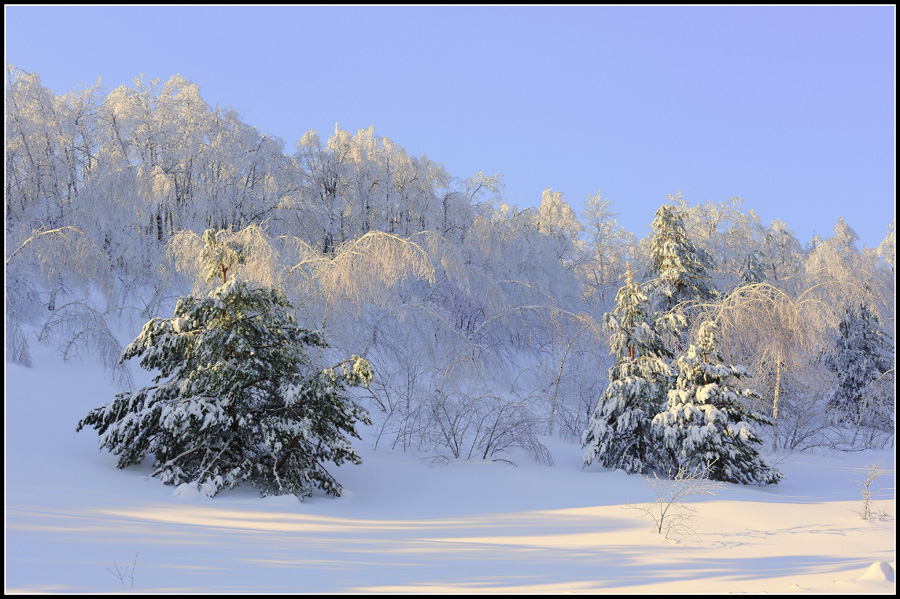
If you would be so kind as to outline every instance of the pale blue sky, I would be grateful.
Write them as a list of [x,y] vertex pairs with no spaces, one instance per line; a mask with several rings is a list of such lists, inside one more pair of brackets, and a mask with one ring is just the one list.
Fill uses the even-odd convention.
[[207,103],[233,106],[248,124],[283,139],[289,154],[305,131],[315,129],[325,139],[336,123],[352,133],[370,125],[414,155],[441,162],[452,176],[467,177],[479,171],[504,174],[505,200],[522,208],[539,204],[542,188],[559,190],[580,214],[585,196],[603,190],[627,228],[641,237],[666,195],[680,189],[690,204],[739,196],[765,220],[782,218],[805,244],[815,232],[827,238],[841,215],[870,248],[882,240],[895,213],[895,6],[746,7],[458,6],[380,7],[279,6],[5,6],[6,62],[40,75],[43,84],[59,95],[100,78],[109,90],[141,74],[164,81],[177,72],[198,84]]

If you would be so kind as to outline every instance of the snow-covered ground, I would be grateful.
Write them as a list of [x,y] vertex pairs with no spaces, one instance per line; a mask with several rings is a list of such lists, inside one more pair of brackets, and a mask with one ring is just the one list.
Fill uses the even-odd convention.
[[354,593],[408,592],[589,593],[895,593],[895,519],[861,521],[857,513],[862,504],[860,486],[868,466],[880,458],[884,474],[873,483],[874,508],[895,516],[894,450],[776,456],[785,479],[775,487],[725,486],[716,496],[691,498],[696,511],[695,535],[666,540],[653,532],[650,517],[623,505],[651,502],[656,497],[641,477],[594,467],[581,469],[581,447],[547,439],[556,466],[475,462],[434,465],[417,461],[414,456],[356,443],[365,463],[333,469],[345,492],[341,498],[316,496],[301,503],[292,497],[259,498],[253,488],[238,488],[211,499],[165,486],[149,477],[149,459],[143,467],[117,470],[115,456],[98,450],[95,430],[74,431],[77,422],[88,410],[110,401],[115,393],[102,369],[89,361],[61,362],[49,349],[36,346],[33,370],[7,363],[5,384],[6,484],[5,588],[7,592]]

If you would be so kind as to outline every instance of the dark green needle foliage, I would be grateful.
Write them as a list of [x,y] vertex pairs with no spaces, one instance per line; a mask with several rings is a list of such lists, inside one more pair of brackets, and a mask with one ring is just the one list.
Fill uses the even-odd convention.
[[329,369],[315,368],[307,349],[326,345],[319,334],[297,327],[287,298],[275,289],[254,287],[226,276],[230,265],[241,261],[241,247],[218,247],[212,230],[204,235],[209,278],[221,276],[225,282],[204,298],[186,297],[179,300],[172,318],[152,318],[124,352],[121,361],[139,357],[142,368],[159,371],[152,386],[117,395],[111,403],[90,411],[76,427],[90,426],[98,430],[100,446],[119,456],[119,468],[140,463],[148,453],[153,455],[155,469],[151,475],[172,486],[190,483],[210,496],[244,482],[256,486],[262,494],[293,494],[299,497],[310,496],[316,487],[338,497],[343,490],[324,464],[361,463],[347,436],[357,437],[356,422],[370,423],[367,413],[345,394],[348,387],[368,384],[372,377],[368,361],[354,356]]

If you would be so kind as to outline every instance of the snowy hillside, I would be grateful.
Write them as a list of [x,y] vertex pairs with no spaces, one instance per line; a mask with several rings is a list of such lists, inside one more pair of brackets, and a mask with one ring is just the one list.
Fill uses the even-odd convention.
[[861,520],[856,512],[862,507],[860,485],[868,466],[880,459],[884,474],[872,484],[874,510],[895,516],[894,450],[769,456],[786,477],[779,485],[763,487],[728,484],[714,496],[688,499],[697,510],[693,535],[662,539],[648,516],[623,504],[646,504],[656,497],[641,477],[594,466],[581,469],[582,448],[546,437],[556,467],[538,466],[523,456],[516,467],[500,462],[423,463],[410,454],[386,451],[355,442],[365,462],[333,469],[345,492],[340,499],[318,494],[302,503],[289,496],[260,499],[252,489],[240,487],[209,499],[148,479],[149,465],[117,471],[114,456],[97,450],[97,435],[89,429],[76,434],[74,425],[88,410],[109,401],[115,393],[102,369],[89,361],[62,361],[47,348],[36,345],[34,369],[6,364],[6,592],[354,593],[359,592],[694,593],[895,593],[895,519]]

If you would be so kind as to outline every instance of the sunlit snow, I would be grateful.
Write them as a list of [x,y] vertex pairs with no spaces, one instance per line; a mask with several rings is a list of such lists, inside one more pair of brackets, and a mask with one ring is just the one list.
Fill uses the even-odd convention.
[[624,505],[651,502],[655,497],[641,477],[592,466],[582,470],[582,448],[546,437],[556,467],[540,466],[517,456],[518,468],[501,462],[423,463],[410,454],[371,448],[371,431],[362,429],[364,442],[355,441],[364,463],[332,468],[345,490],[340,499],[318,494],[302,503],[291,497],[258,498],[254,489],[239,487],[210,498],[190,484],[172,487],[150,478],[149,459],[138,468],[115,469],[116,457],[98,450],[94,431],[75,432],[75,423],[90,409],[112,399],[115,391],[100,367],[88,362],[61,362],[49,349],[36,345],[34,369],[6,364],[6,592],[287,593],[479,592],[488,593],[895,593],[895,520],[861,520],[857,514],[867,466],[882,458],[883,475],[872,484],[874,509],[895,516],[894,450],[780,455],[771,460],[786,476],[778,485],[762,487],[727,484],[717,495],[696,500],[695,536],[666,539],[655,533],[647,516]]

